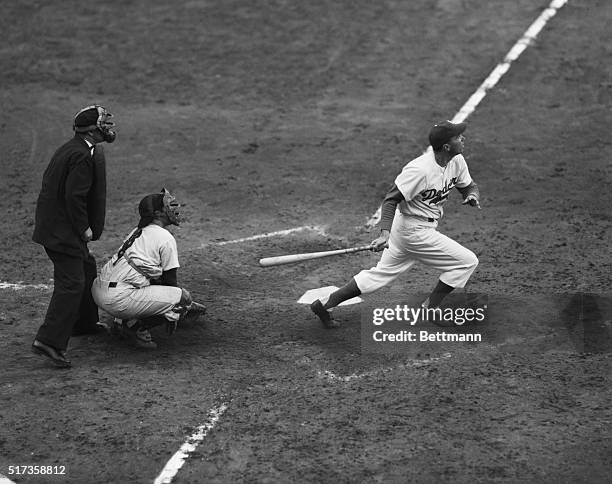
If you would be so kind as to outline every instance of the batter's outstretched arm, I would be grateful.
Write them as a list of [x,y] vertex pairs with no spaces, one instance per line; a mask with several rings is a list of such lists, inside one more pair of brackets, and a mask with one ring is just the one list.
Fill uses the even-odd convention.
[[371,242],[371,250],[376,251],[382,250],[388,246],[388,241],[397,205],[404,200],[403,196],[395,184],[394,184],[387,193],[381,207],[381,220],[379,225],[381,230],[380,236]]
[[479,189],[476,183],[472,181],[471,185],[461,188],[457,187],[458,191],[462,194],[464,201],[461,203],[465,204],[469,204],[476,207],[480,208],[479,199],[480,201],[480,194]]
[[398,204],[405,200],[403,195],[395,184],[394,184],[387,193],[382,203],[381,212],[381,220],[379,224],[381,231],[384,230],[390,231]]

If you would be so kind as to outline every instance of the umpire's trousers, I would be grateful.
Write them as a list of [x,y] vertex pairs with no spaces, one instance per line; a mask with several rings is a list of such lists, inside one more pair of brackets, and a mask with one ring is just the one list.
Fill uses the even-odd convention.
[[97,274],[95,258],[90,254],[84,257],[73,256],[44,248],[54,267],[54,289],[43,324],[39,328],[36,339],[59,350],[66,350],[73,331],[88,331],[95,327],[98,320],[98,309],[91,295],[91,285]]

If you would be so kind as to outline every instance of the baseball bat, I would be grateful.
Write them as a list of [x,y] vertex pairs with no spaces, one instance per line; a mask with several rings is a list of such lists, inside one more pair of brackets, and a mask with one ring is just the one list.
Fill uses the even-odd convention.
[[259,260],[259,264],[264,267],[293,263],[336,255],[352,253],[360,251],[370,250],[372,246],[368,245],[363,246],[349,248],[307,253],[302,253],[271,257],[263,258]]

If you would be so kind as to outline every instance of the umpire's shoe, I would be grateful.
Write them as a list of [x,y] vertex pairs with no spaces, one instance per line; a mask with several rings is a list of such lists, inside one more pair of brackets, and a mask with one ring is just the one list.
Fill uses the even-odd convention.
[[315,313],[325,327],[329,329],[337,328],[341,325],[336,321],[334,320],[332,316],[323,306],[320,300],[316,299],[310,306],[311,310]]
[[36,339],[32,344],[32,353],[44,356],[51,360],[54,365],[60,368],[68,368],[72,366],[70,360],[68,360],[64,351],[59,350],[53,347],[45,344]]

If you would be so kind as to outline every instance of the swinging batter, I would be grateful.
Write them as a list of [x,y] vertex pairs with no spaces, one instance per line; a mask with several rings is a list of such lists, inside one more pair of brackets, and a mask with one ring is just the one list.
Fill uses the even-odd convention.
[[464,287],[479,263],[475,254],[457,242],[437,231],[438,222],[443,215],[443,206],[453,188],[458,189],[464,197],[463,203],[480,208],[478,187],[471,177],[463,155],[465,123],[454,124],[447,120],[432,127],[428,137],[432,149],[408,163],[397,177],[394,184],[385,197],[381,208],[380,236],[370,244],[373,251],[384,251],[376,267],[359,272],[347,284],[331,294],[326,301],[316,300],[311,305],[311,309],[327,328],[339,327],[328,310],[351,298],[376,291],[394,280],[418,261],[442,271],[439,281],[428,298],[422,303],[423,307],[436,308],[453,289]]

